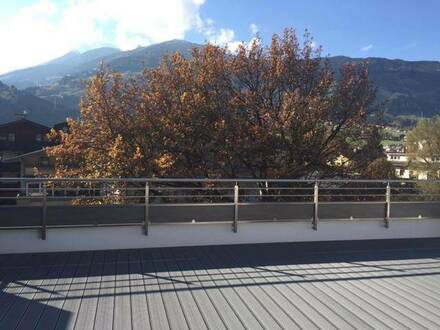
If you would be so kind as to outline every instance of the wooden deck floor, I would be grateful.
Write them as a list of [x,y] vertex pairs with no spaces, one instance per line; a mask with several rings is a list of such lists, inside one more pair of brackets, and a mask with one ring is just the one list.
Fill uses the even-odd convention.
[[333,253],[302,256],[290,249],[288,244],[262,245],[158,249],[65,253],[10,255],[0,256],[1,291],[0,296],[0,329],[205,329],[263,329],[321,328],[356,329],[407,329],[440,329],[440,251],[432,249],[337,254]]

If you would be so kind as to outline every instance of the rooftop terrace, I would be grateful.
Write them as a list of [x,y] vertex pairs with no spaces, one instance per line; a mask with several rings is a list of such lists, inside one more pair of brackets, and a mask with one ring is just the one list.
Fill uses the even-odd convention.
[[[144,249],[37,254],[0,255],[1,282],[0,305],[0,329],[188,329],[240,329],[244,328],[257,329],[331,328],[348,329],[356,328],[397,329],[438,329],[440,325],[440,247],[438,239],[428,248],[425,241],[404,242],[399,245],[380,246],[375,242],[364,242],[362,251],[355,245],[350,248],[345,242],[326,246],[337,251],[344,247],[346,252],[330,252],[323,244],[310,243]],[[424,244],[426,248],[413,248]]]
[[440,237],[440,181],[382,180],[325,180],[177,179],[139,178],[134,179],[24,178],[0,178],[0,253],[50,252],[184,246],[314,241]]
[[440,329],[440,182],[323,180],[278,180],[134,179],[34,179],[0,178],[0,329],[242,329],[292,329],[296,328],[313,329]]

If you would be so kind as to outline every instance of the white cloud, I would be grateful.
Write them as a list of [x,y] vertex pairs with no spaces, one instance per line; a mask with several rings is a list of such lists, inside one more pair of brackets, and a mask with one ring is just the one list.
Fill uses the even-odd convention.
[[258,26],[254,23],[251,23],[249,27],[250,31],[251,31],[252,35],[256,35],[259,31],[259,30]]
[[[9,18],[0,22],[0,39],[3,45],[0,66],[0,73],[19,68],[35,65],[66,53],[73,49],[82,49],[95,47],[104,44],[114,44],[123,49],[132,49],[139,45],[147,45],[176,38],[184,38],[186,33],[192,29],[198,29],[206,23],[201,19],[199,12],[204,0],[77,0],[69,0],[62,4],[55,0],[38,0],[34,4],[24,7]],[[221,32],[221,39],[230,38],[230,32]]]
[[370,45],[367,45],[361,48],[360,51],[365,52],[366,52],[372,49],[373,48],[373,44],[368,44]]
[[221,46],[227,46],[229,50],[234,53],[238,48],[242,43],[245,47],[249,47],[255,41],[253,40],[257,40],[256,36],[258,32],[258,27],[255,23],[250,24],[249,28],[252,35],[249,41],[241,41],[236,39],[236,35],[234,30],[229,28],[221,28],[217,30],[215,27],[215,22],[211,19],[206,19],[199,27],[199,32],[203,34],[207,39],[208,42]]
[[221,28],[219,31],[212,30],[210,35],[208,39],[208,41],[214,44],[222,46],[226,46],[227,45],[229,49],[233,52],[235,52],[240,44],[241,42],[235,40],[235,34],[234,30]]
[[45,0],[34,0],[33,4],[23,7],[19,11],[0,22],[0,40],[3,45],[0,64],[0,73],[40,64],[75,49],[84,50],[112,44],[124,50],[132,49],[138,46],[143,46],[172,39],[183,39],[189,31],[194,31],[203,35],[208,42],[227,47],[234,53],[241,43],[248,45],[255,39],[258,32],[258,26],[254,23],[249,25],[251,36],[249,42],[239,41],[234,30],[226,27],[216,27],[213,19],[201,17],[200,9],[206,0]]

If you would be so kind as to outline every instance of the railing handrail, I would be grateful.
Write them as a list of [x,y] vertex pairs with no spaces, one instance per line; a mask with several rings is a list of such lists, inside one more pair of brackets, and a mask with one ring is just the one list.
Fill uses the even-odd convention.
[[[249,217],[255,220],[283,221],[287,218],[311,221],[311,227],[317,231],[321,219],[327,219],[329,214],[337,214],[327,204],[343,202],[344,215],[351,220],[355,217],[365,218],[365,206],[359,204],[373,202],[381,203],[372,210],[370,204],[367,218],[381,218],[384,222],[384,227],[388,228],[394,215],[392,210],[394,201],[440,201],[440,180],[403,180],[345,179],[341,178],[325,179],[304,178],[300,179],[212,178],[53,178],[48,177],[30,178],[0,178],[0,210],[3,214],[4,223],[15,226],[16,217],[7,212],[15,212],[22,215],[26,225],[35,225],[35,207],[39,207],[41,238],[46,239],[46,229],[52,226],[65,226],[77,225],[77,216],[87,225],[103,222],[108,225],[132,223],[134,217],[142,223],[144,233],[148,234],[151,221],[194,221],[198,220],[211,221],[232,221],[232,231],[237,232],[240,221],[249,221]],[[428,215],[440,213],[440,209],[437,204],[433,211],[423,209],[417,216]],[[78,205],[97,205],[85,211]],[[270,208],[267,203],[278,203],[278,208]],[[81,218],[77,211],[90,212]],[[111,214],[119,204],[126,206]],[[161,210],[152,207],[162,205],[168,207]],[[282,203],[296,203],[283,208]],[[208,210],[206,206],[215,207],[217,211]],[[124,218],[109,220],[113,216]],[[434,188],[424,184],[434,184]],[[249,205],[252,205],[254,211],[250,210]],[[58,212],[65,212],[61,217]],[[142,216],[138,211],[143,209]],[[69,218],[70,213],[75,219]],[[187,212],[185,217],[181,212]],[[228,208],[223,207],[227,202]]]
[[[205,182],[215,182],[234,183],[238,182],[245,183],[256,183],[260,182],[281,183],[299,183],[297,182],[311,183],[315,182],[322,183],[330,183],[334,182],[347,183],[351,182],[364,183],[408,183],[427,182],[427,180],[411,179],[339,179],[309,179],[305,178],[299,179],[279,179],[263,178],[259,179],[251,178],[156,178],[152,177],[148,178],[88,178],[68,177],[64,178],[36,177],[0,177],[0,182],[83,182],[107,182],[152,183],[167,183],[174,182],[178,183]],[[440,179],[433,179],[428,182],[440,183]]]

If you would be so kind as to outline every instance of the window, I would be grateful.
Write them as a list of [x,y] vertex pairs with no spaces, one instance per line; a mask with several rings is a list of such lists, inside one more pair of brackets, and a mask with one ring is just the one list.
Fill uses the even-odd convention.
[[8,141],[11,142],[15,142],[15,133],[9,133],[8,136]]
[[0,141],[7,141],[7,136],[4,135],[0,135]]
[[47,166],[49,165],[49,161],[48,157],[40,157],[39,161],[39,165],[42,166]]
[[41,142],[42,140],[42,135],[41,134],[37,134],[35,137],[35,139],[37,142]]

